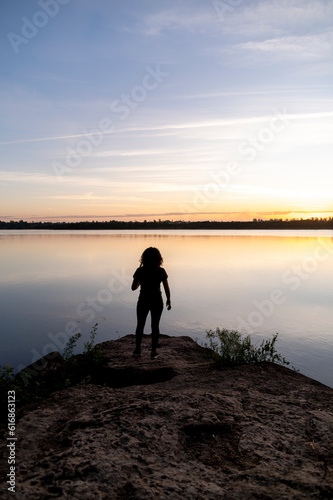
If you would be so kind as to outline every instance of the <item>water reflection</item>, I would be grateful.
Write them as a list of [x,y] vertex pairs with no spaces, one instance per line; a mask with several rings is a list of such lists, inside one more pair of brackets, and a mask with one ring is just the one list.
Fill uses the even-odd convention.
[[102,341],[134,332],[137,293],[130,291],[130,284],[141,253],[147,246],[157,246],[161,251],[171,287],[173,308],[171,312],[162,316],[161,331],[173,335],[188,335],[204,341],[206,330],[217,326],[238,329],[245,333],[251,333],[254,339],[266,338],[279,331],[278,350],[304,373],[333,387],[331,359],[333,353],[332,314],[332,286],[327,278],[333,270],[332,232],[228,232],[218,231],[112,232],[106,231],[54,232],[7,231],[0,234],[1,256],[1,281],[0,298],[3,310],[0,364],[25,365],[33,361],[33,356],[43,355],[45,346],[56,346],[60,350],[65,338],[65,328],[67,324],[78,325],[86,336],[94,324],[98,322],[98,339]]

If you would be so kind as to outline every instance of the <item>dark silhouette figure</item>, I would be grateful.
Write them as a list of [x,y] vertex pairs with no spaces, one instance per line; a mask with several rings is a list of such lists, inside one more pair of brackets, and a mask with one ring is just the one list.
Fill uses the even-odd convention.
[[151,359],[155,359],[158,355],[156,351],[158,346],[159,330],[159,324],[163,308],[163,300],[160,285],[162,282],[167,299],[166,304],[168,310],[171,310],[170,291],[168,283],[168,276],[164,268],[162,267],[163,259],[158,249],[154,247],[149,247],[142,253],[140,261],[140,267],[137,268],[133,276],[132,290],[136,290],[139,286],[141,287],[137,305],[136,348],[133,355],[138,357],[141,356],[141,343],[144,331],[146,321],[149,311],[151,314],[152,344]]

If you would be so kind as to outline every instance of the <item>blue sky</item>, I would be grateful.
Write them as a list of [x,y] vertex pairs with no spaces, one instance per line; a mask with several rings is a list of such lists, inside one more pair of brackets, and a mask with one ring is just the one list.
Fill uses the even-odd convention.
[[0,219],[51,220],[122,219],[248,220],[252,218],[326,216],[333,214],[333,173],[332,166],[333,94],[332,90],[333,0],[313,0],[268,1],[131,0],[1,0],[1,56]]

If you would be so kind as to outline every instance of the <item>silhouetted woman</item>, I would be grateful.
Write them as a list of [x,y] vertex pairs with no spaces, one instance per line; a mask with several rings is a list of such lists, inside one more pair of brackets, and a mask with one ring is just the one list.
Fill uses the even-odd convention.
[[158,345],[159,331],[159,324],[163,308],[163,302],[160,284],[163,283],[167,301],[166,300],[167,309],[171,310],[170,291],[168,283],[168,276],[164,268],[162,267],[163,259],[158,249],[154,247],[149,247],[142,253],[140,261],[140,267],[136,269],[133,277],[132,290],[136,290],[141,285],[137,306],[136,348],[133,354],[135,356],[141,356],[141,342],[147,317],[149,312],[151,313],[152,343],[151,359],[155,359],[158,355],[156,351]]

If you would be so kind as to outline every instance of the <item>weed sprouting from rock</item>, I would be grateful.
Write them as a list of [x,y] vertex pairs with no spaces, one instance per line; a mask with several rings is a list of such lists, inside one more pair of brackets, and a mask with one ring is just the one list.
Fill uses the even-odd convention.
[[68,362],[73,358],[74,354],[74,350],[77,344],[77,342],[82,335],[80,332],[73,335],[71,336],[67,342],[64,350],[62,356],[65,361]]
[[[93,327],[88,341],[84,344],[83,353],[78,355],[74,355],[74,351],[77,346],[78,341],[82,335],[80,332],[73,335],[69,338],[66,344],[60,361],[59,370],[52,380],[48,380],[47,373],[37,370],[31,374],[23,369],[20,373],[14,375],[14,369],[11,365],[0,366],[0,408],[5,410],[8,391],[15,391],[18,405],[35,402],[48,396],[51,392],[68,387],[75,384],[88,383],[91,381],[91,374],[97,371],[103,362],[102,350],[100,346],[95,346],[98,322]],[[0,411],[0,419],[6,414]],[[49,366],[46,361],[45,367]]]
[[229,365],[256,363],[267,361],[282,365],[289,365],[290,363],[280,354],[276,350],[275,346],[278,336],[277,332],[271,340],[267,339],[262,340],[260,344],[253,345],[250,336],[243,337],[238,331],[225,329],[216,328],[216,330],[210,330],[206,331],[206,335],[209,342],[204,345],[213,351],[216,363],[219,367]]
[[[90,340],[84,343],[83,353],[82,354],[85,361],[97,364],[101,362],[101,349],[95,347],[95,339],[97,332],[98,323],[96,323],[92,329],[89,336]],[[74,354],[74,351],[77,345],[78,340],[82,337],[82,334],[79,332],[70,337],[66,344],[65,348],[62,355],[63,359],[68,363],[74,365],[78,362]]]

